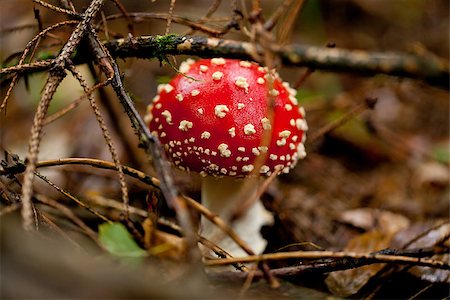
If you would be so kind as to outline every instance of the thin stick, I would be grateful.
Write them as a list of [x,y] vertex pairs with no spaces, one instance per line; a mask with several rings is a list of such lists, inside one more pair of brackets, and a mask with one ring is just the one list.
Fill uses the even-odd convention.
[[321,251],[293,251],[291,252],[282,252],[258,255],[253,255],[245,257],[209,260],[205,262],[205,265],[210,267],[228,265],[232,263],[245,263],[276,260],[282,260],[294,258],[301,259],[325,259],[329,258],[340,259],[364,259],[371,263],[386,263],[403,264],[419,266],[423,266],[440,269],[450,270],[450,266],[447,262],[430,259],[418,258],[414,257],[367,253],[345,252]]
[[69,65],[69,69],[73,75],[78,81],[84,90],[85,94],[87,94],[87,97],[94,113],[110,153],[115,165],[119,179],[120,184],[121,188],[122,200],[124,207],[125,218],[128,219],[129,215],[128,206],[129,201],[128,196],[128,189],[125,180],[123,171],[123,167],[119,160],[118,155],[111,138],[105,122],[98,107],[92,94],[88,94],[89,90],[87,83],[79,72],[73,65]]
[[361,113],[367,109],[373,109],[377,101],[377,98],[367,98],[364,102],[357,105],[340,118],[339,119],[324,126],[316,131],[312,133],[311,137],[308,139],[309,143],[313,143],[326,134],[341,126],[345,123]]
[[104,81],[99,83],[90,88],[82,95],[76,99],[74,101],[64,108],[45,118],[44,121],[44,126],[45,126],[53,122],[62,117],[71,111],[79,106],[83,100],[93,93],[98,89],[107,85],[110,82],[107,80]]
[[43,195],[36,195],[36,199],[41,202],[52,207],[56,208],[69,218],[72,222],[78,226],[84,231],[86,235],[92,239],[102,250],[103,248],[102,244],[98,241],[97,234],[90,228],[78,217],[72,212],[72,210],[61,204]]
[[41,0],[33,0],[33,2],[51,10],[61,13],[65,14],[74,18],[78,19],[82,18],[80,14],[73,11],[64,9],[53,5],[48,3]]
[[[18,66],[22,65],[26,58],[30,50],[36,42],[36,46],[37,44],[43,37],[51,31],[66,25],[76,24],[80,23],[77,21],[65,21],[53,25],[44,29],[35,36],[32,40],[27,43],[19,61],[17,65]],[[18,78],[18,74],[15,74],[12,79],[5,96],[0,106],[0,112],[2,112],[6,107],[8,99],[10,96],[13,89],[17,82]]]
[[48,179],[48,178],[41,174],[37,172],[34,172],[34,174],[52,187],[65,196],[70,199],[77,203],[80,206],[91,212],[93,214],[101,219],[106,222],[111,223],[111,220],[110,220],[87,205],[72,195],[70,193],[59,187]]
[[[417,79],[438,87],[448,90],[450,74],[448,66],[443,60],[430,55],[422,56],[400,53],[366,52],[368,51],[298,45],[293,44],[285,47],[272,46],[284,65],[289,66],[305,67],[333,72],[348,72],[357,73],[367,76],[378,74]],[[250,60],[262,53],[261,47],[252,43],[214,38],[207,38],[199,36],[173,36],[166,37],[163,44],[157,37],[151,36],[136,37],[131,40],[125,39],[110,40],[104,44],[112,56],[123,58],[131,57],[144,58],[154,58],[163,55],[195,55],[201,57],[213,57],[217,56],[238,58]],[[0,75],[47,70],[52,65],[46,60],[18,67],[9,67],[0,69]],[[75,64],[85,63],[89,57],[74,57]],[[185,42],[186,40],[192,41],[188,46]],[[182,43],[184,47],[177,47]]]
[[69,58],[73,53],[87,29],[90,23],[102,6],[105,0],[92,0],[84,15],[83,20],[77,24],[68,41],[63,47],[59,55],[52,63],[53,67],[50,71],[37,109],[33,121],[29,142],[29,147],[27,157],[27,166],[25,171],[22,189],[22,200],[23,204],[22,209],[23,226],[25,230],[32,230],[32,214],[33,216],[31,199],[33,191],[32,185],[34,176],[35,167],[39,150],[42,134],[43,121],[47,112],[50,103],[57,88],[65,76],[64,68]]
[[170,30],[170,27],[172,20],[173,13],[176,1],[177,0],[171,0],[170,3],[169,11],[167,21],[165,33],[165,35],[168,35]]

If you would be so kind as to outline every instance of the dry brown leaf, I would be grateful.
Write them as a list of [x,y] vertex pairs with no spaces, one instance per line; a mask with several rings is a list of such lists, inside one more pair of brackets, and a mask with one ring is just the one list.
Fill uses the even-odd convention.
[[[341,220],[354,226],[369,230],[369,231],[352,239],[348,244],[344,251],[361,252],[366,252],[368,253],[378,251],[389,247],[393,237],[398,231],[408,227],[410,223],[408,219],[401,215],[386,211],[376,209],[364,208],[346,211],[341,216]],[[356,293],[374,276],[383,268],[385,264],[373,264],[357,268],[330,273],[326,279],[326,283],[330,291],[335,294],[341,296],[349,296]]]
[[[329,290],[336,295],[344,297],[352,295],[356,293],[375,275],[383,268],[384,264],[373,264],[357,268],[341,271],[333,272],[328,275],[325,281]],[[380,231],[371,231],[355,237],[351,240],[345,250],[345,251],[366,252],[374,252],[385,248],[389,245],[391,238],[391,234],[386,234]]]
[[[450,233],[450,223],[443,223],[440,225],[436,225],[436,223],[417,223],[405,230],[398,232],[392,244],[396,246],[406,247],[408,249],[417,249],[433,247],[441,243],[448,246]],[[424,280],[431,282],[445,282],[450,283],[450,270],[433,269],[426,267],[421,267],[417,266],[409,269],[408,272]],[[435,255],[431,257],[432,259],[446,261],[448,262],[450,258],[448,254],[441,255]]]
[[146,248],[151,256],[155,256],[167,258],[175,260],[180,260],[184,258],[187,250],[187,245],[185,239],[159,230],[154,227],[153,223],[150,219],[146,219],[143,224],[144,231],[145,233],[144,237]]
[[370,208],[360,208],[356,209],[348,210],[340,214],[340,222],[351,224],[351,225],[368,231],[377,228],[382,232],[389,233],[393,233],[397,232],[401,229],[408,227],[410,222],[407,218],[402,215],[393,213],[388,211]]

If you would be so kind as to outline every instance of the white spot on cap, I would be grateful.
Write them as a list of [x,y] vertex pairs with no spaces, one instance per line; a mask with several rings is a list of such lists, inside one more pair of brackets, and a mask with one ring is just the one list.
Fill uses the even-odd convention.
[[271,128],[271,123],[269,119],[265,117],[261,119],[261,124],[262,122],[263,129],[268,130],[272,129]]
[[242,168],[242,172],[251,172],[254,168],[254,166],[252,165],[244,165]]
[[247,135],[255,134],[256,132],[255,128],[253,124],[248,124],[244,126],[244,133]]
[[301,142],[297,147],[297,153],[300,159],[304,159],[302,158],[306,157],[306,153],[304,145]]
[[177,93],[176,98],[179,102],[183,101],[183,95],[182,94],[178,94]]
[[287,104],[286,103],[285,108],[287,111],[291,111],[293,107],[291,106],[293,105]]
[[196,89],[195,89],[191,91],[191,95],[194,96],[196,96],[200,94],[200,91]]
[[182,120],[180,123],[178,128],[182,131],[187,131],[191,128],[193,127],[193,123],[189,121],[185,120]]
[[285,138],[285,139],[289,137],[291,133],[292,132],[288,130],[284,130],[279,133],[279,137],[284,138]]
[[164,111],[160,114],[165,117],[167,123],[171,125],[172,123],[173,125],[172,121],[172,117],[171,113],[167,110]]
[[253,149],[252,147],[252,153],[257,156],[261,155],[260,154],[260,150],[259,152],[258,148],[254,147]]
[[219,166],[215,164],[211,163],[213,164],[210,164],[207,168],[214,171],[218,171],[219,170]]
[[201,108],[197,109],[197,110],[199,114],[203,114],[204,113],[204,109],[202,108]]
[[157,88],[157,92],[159,93],[164,90],[165,86],[165,84],[158,84]]
[[225,117],[226,113],[230,111],[229,110],[227,106],[225,105],[216,105],[215,108],[215,115],[220,118],[221,118]]
[[153,103],[155,103],[159,101],[160,99],[160,95],[156,95],[153,99],[153,101],[152,99]]
[[260,67],[257,68],[258,71],[262,73],[265,73],[266,72],[266,68],[260,66]]
[[261,165],[260,172],[260,173],[264,174],[268,172],[270,169],[268,166],[264,165],[262,167]]
[[166,93],[170,93],[173,89],[174,91],[174,87],[169,84],[167,84],[164,86],[164,90]]
[[295,142],[297,141],[298,137],[299,136],[295,135],[292,137],[292,141]]
[[219,80],[223,77],[223,73],[219,71],[217,71],[213,73],[212,76],[213,80]]
[[251,158],[247,157],[244,157],[243,156],[242,161],[247,161]]
[[266,153],[268,151],[268,147],[266,146],[259,146],[258,148],[262,153]]
[[292,150],[294,150],[296,147],[294,143],[289,143],[289,148]]
[[164,138],[166,135],[165,131],[164,133],[163,131],[160,135],[161,138]]
[[200,65],[200,71],[203,72],[207,72],[208,70],[208,66],[204,65]]
[[227,174],[227,169],[223,168],[221,168],[220,171],[220,173],[225,174]]
[[241,67],[250,68],[252,64],[250,63],[252,62],[246,61],[240,61],[239,64]]
[[298,102],[295,96],[289,95],[289,99],[293,105],[297,106],[298,104]]
[[218,65],[224,65],[226,62],[224,58],[212,58],[211,60],[211,64]]
[[229,133],[231,137],[235,137],[236,136],[235,127],[233,127],[229,129],[228,132]]
[[257,79],[257,83],[262,85],[263,83],[264,85],[265,81],[262,77],[258,77]]
[[273,96],[278,96],[279,95],[279,91],[275,89],[271,89],[269,92],[270,95]]
[[[196,138],[193,137],[189,138],[189,142],[192,143],[196,142],[195,141],[195,139]],[[200,149],[202,147],[199,147],[199,151]]]
[[248,83],[246,78],[241,76],[239,76],[236,78],[235,85],[241,88],[245,89],[245,92],[248,93],[249,83]]
[[218,146],[219,153],[220,151],[220,156],[225,157],[229,157],[231,156],[231,152],[228,148],[228,145],[223,143]]
[[306,115],[304,107],[300,106],[298,110],[302,117],[306,117],[304,116]]
[[245,152],[246,151],[245,147],[238,147],[238,151],[243,152]]
[[245,107],[246,106],[242,103],[238,103],[237,108],[238,106],[238,110],[239,110]]
[[187,73],[189,71],[190,67],[195,61],[193,59],[189,58],[188,59],[180,64],[179,71],[182,73]]
[[303,119],[296,119],[296,126],[299,130],[306,131],[308,130],[308,127],[306,121]]
[[286,139],[282,138],[284,139],[278,140],[277,139],[276,143],[278,146],[282,146],[286,145]]
[[295,119],[290,119],[290,124],[293,128],[294,127],[296,126],[295,121]]
[[161,103],[157,103],[155,106],[156,109],[160,109],[162,106],[162,104]]
[[[201,138],[204,139],[209,139],[211,135],[208,131],[204,131],[201,135]],[[205,151],[206,153],[206,150]]]
[[235,176],[238,174],[234,171],[230,171],[228,175],[231,176]]
[[269,159],[273,160],[277,160],[278,156],[274,154],[270,154],[269,157]]

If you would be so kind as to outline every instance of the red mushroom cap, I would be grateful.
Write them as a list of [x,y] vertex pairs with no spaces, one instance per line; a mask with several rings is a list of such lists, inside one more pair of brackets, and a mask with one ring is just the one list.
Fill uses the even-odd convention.
[[[164,145],[167,154],[176,166],[182,169],[199,172],[203,175],[224,176],[245,176],[255,173],[269,175],[276,170],[281,170],[286,173],[302,158],[306,155],[303,143],[307,128],[303,108],[298,106],[295,90],[289,87],[288,82],[282,82],[277,74],[252,62],[230,59],[214,58],[195,61],[189,59],[180,65],[180,74],[176,76],[167,84],[158,86],[158,94],[148,108],[146,119],[153,134],[157,136]],[[269,146],[262,146],[264,133],[272,131]],[[273,121],[269,119],[268,99],[273,99]],[[256,159],[261,155],[265,155],[265,160],[258,164],[260,169],[254,171]]]

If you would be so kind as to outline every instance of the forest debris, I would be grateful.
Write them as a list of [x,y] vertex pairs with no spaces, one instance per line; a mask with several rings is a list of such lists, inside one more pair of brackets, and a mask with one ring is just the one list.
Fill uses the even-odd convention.
[[[450,243],[449,239],[450,233],[450,222],[440,223],[417,223],[405,230],[398,232],[393,241],[394,246],[402,245],[408,249],[421,249],[429,247],[436,247],[441,246],[448,248]],[[431,269],[427,267],[414,266],[408,270],[408,272],[422,279],[431,282],[445,282],[450,283],[450,272],[447,270],[441,270]],[[447,252],[446,254],[432,256],[433,259],[445,261],[449,261],[449,256]]]
[[143,223],[143,227],[145,232],[145,246],[150,255],[166,258],[174,260],[180,260],[184,257],[187,252],[187,246],[186,239],[162,231],[157,229],[148,217]]
[[410,222],[407,218],[402,215],[393,213],[388,211],[370,208],[360,208],[356,209],[350,210],[345,211],[340,214],[340,221],[365,230],[367,231],[371,230],[375,228],[379,228],[381,232],[392,233],[398,232],[401,229],[408,227]]
[[[358,268],[341,271],[333,272],[328,275],[325,281],[329,290],[336,295],[346,297],[356,293],[374,276],[383,268],[385,264],[373,264]],[[345,250],[346,251],[363,252],[377,251],[386,248],[389,244],[391,236],[379,231],[374,230],[358,236],[351,240]]]
[[424,187],[428,186],[445,187],[449,185],[450,174],[449,171],[448,166],[446,166],[437,162],[432,161],[430,162],[425,162],[421,164],[415,169],[414,174],[413,180],[416,182],[417,186]]
[[[364,208],[345,211],[341,215],[341,220],[357,227],[365,229],[370,231],[351,239],[344,251],[361,252],[373,252],[388,248],[393,237],[397,232],[408,227],[410,222],[407,218],[401,215],[390,212],[377,209]],[[374,276],[386,265],[384,264],[373,264],[357,268],[330,273],[325,281],[330,291],[334,294],[341,296],[349,296],[356,293]]]

